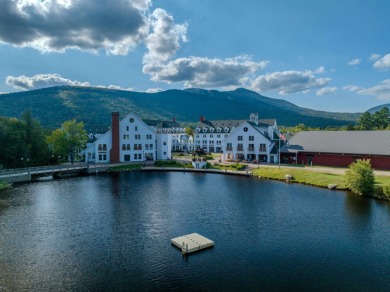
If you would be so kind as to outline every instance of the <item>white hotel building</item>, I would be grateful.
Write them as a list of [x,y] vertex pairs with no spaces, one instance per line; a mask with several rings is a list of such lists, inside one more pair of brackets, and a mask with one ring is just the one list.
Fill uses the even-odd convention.
[[175,121],[142,120],[132,113],[119,121],[119,113],[115,112],[112,115],[112,128],[104,134],[97,137],[95,141],[88,143],[85,153],[87,162],[109,163],[126,162],[142,162],[148,160],[166,160],[172,158],[172,151],[187,151],[191,152],[197,149],[202,149],[207,152],[221,153],[221,160],[225,161],[234,160],[260,161],[272,163],[278,163],[278,156],[279,138],[276,120],[272,119],[262,120],[258,119],[258,114],[251,113],[249,120],[230,120],[208,121],[202,117],[194,132],[194,139],[186,134],[185,128]]

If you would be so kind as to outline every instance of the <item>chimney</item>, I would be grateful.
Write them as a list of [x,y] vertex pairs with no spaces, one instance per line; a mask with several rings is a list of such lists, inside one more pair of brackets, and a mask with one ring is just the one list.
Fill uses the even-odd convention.
[[200,122],[204,122],[205,118],[203,115],[200,117]]
[[112,112],[112,128],[111,126],[112,134],[112,147],[110,151],[110,162],[113,163],[118,163],[120,162],[119,139],[119,112]]

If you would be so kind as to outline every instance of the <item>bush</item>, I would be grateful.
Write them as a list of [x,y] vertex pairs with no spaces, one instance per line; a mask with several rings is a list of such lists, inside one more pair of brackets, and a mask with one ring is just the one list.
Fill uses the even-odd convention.
[[345,178],[347,186],[354,192],[363,195],[368,195],[373,194],[374,190],[375,177],[371,165],[370,160],[358,160],[351,164],[346,172]]
[[383,186],[382,191],[383,191],[383,195],[388,198],[390,198],[390,184],[388,185]]

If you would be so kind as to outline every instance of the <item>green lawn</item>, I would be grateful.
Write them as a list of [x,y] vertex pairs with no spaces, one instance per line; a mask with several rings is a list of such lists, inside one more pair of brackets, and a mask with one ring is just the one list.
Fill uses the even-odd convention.
[[0,191],[7,189],[11,187],[11,184],[8,183],[3,181],[0,181]]
[[108,172],[109,171],[115,172],[126,171],[132,171],[132,170],[141,168],[142,165],[140,164],[128,164],[124,165],[121,165],[109,168]]
[[[312,171],[296,168],[297,169],[287,168],[275,168],[261,167],[253,170],[253,175],[260,177],[273,179],[280,180],[284,180],[284,175],[289,174],[294,177],[294,182],[306,184],[316,186],[322,187],[326,187],[330,184],[336,184],[338,189],[347,189],[344,179],[344,174],[336,174],[324,172],[320,172]],[[376,176],[375,179],[376,184],[381,186],[386,185],[390,183],[390,178],[383,176]]]

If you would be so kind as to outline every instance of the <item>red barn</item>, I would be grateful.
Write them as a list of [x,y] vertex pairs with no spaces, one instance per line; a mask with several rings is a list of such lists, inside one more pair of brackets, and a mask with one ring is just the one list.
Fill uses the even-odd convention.
[[373,168],[376,169],[390,170],[390,131],[303,131],[294,135],[281,149],[281,163],[332,166],[346,167],[358,159],[370,159]]

